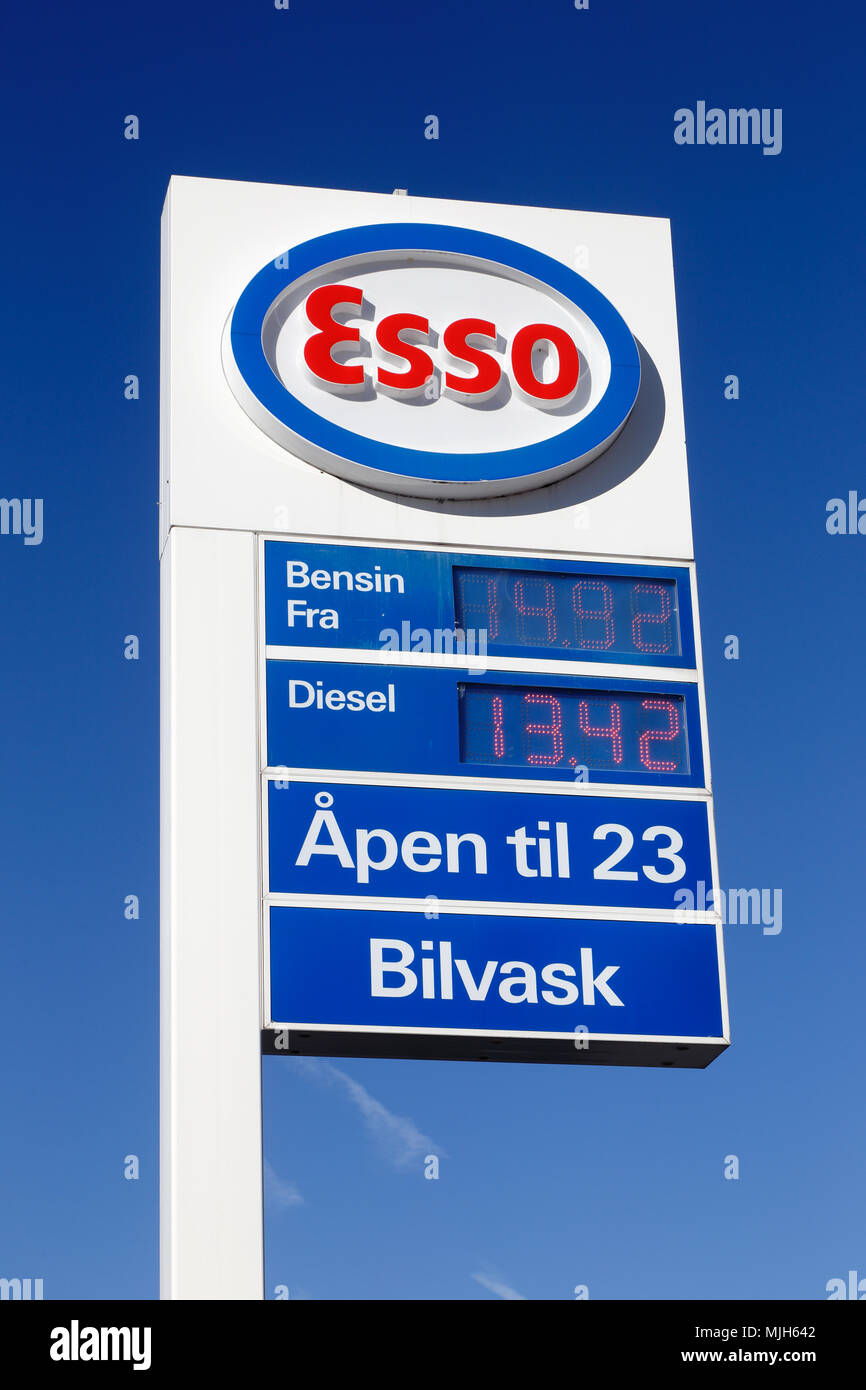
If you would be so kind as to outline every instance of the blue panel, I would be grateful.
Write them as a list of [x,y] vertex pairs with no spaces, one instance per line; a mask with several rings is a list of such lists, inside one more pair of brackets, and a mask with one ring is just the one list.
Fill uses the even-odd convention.
[[702,801],[526,792],[303,782],[268,783],[269,892],[274,893],[420,898],[435,895],[441,899],[669,910],[682,906],[681,889],[691,890],[694,903],[712,880],[707,805]]
[[271,1017],[275,1023],[291,1026],[338,1024],[351,1027],[491,1030],[566,1033],[583,1026],[588,1032],[647,1036],[718,1037],[723,1033],[715,928],[706,924],[605,922],[592,920],[442,914],[430,921],[421,913],[270,907]]
[[322,544],[267,541],[265,547],[266,640],[271,645],[417,651],[454,651],[464,639],[469,651],[508,656],[694,668],[695,652],[688,568],[681,566],[606,564]]
[[426,773],[460,776],[525,777],[559,781],[682,787],[703,785],[698,694],[696,684],[495,672],[469,675],[456,669],[273,660],[266,662],[268,765],[278,767]]

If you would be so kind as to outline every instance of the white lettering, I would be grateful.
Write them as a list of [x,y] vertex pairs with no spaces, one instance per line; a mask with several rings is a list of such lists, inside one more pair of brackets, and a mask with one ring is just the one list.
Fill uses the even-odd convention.
[[[419,872],[429,872],[438,868],[441,863],[442,846],[438,838],[433,834],[422,831],[415,831],[405,835],[401,848],[401,856],[403,861],[409,869]],[[417,857],[420,854],[433,857],[425,863],[419,863]]]
[[476,874],[483,875],[487,874],[487,851],[486,842],[482,836],[472,833],[462,834],[446,833],[446,865],[448,873],[460,873],[459,852],[460,844],[466,843],[471,844],[475,851],[475,857],[474,870]]
[[[568,962],[557,962],[538,967],[526,961],[486,962],[477,980],[467,959],[453,959],[452,941],[431,941],[420,941],[420,973],[421,995],[424,999],[454,999],[454,969],[468,998],[472,1002],[486,1002],[498,972],[498,995],[506,1004],[538,1004],[538,973],[547,987],[540,992],[545,1004],[559,1006],[574,1005],[580,997],[575,978],[578,971]],[[407,942],[398,939],[371,938],[370,945],[371,995],[375,997],[406,997],[415,993],[419,984],[419,967],[410,968],[416,960],[415,948]],[[595,973],[591,948],[584,947],[580,949],[583,1002],[587,1007],[602,1002],[622,1008],[623,1003],[607,982],[620,967],[612,964]],[[386,983],[386,977],[395,977],[395,981]],[[581,1031],[587,1032],[585,1025],[578,1025]],[[422,852],[433,852],[429,847]]]
[[354,573],[343,570],[316,569],[311,572],[307,563],[301,560],[289,560],[287,564],[287,588],[302,588],[311,587],[317,590],[340,590],[366,592],[405,593],[404,577],[398,573],[383,573],[379,565],[375,565],[373,572],[361,571]]
[[[558,1005],[566,1005],[576,1003],[579,997],[577,987],[568,980],[561,980],[561,976],[575,977],[576,973],[575,969],[566,963],[557,963],[545,966],[541,971],[542,982],[554,988],[542,990],[542,999],[549,1004]],[[557,997],[553,990],[563,991],[563,997]]]
[[[380,871],[389,869],[395,864],[398,852],[397,840],[391,832],[383,829],[367,830],[358,828],[356,835],[357,882],[362,883],[369,883],[369,869]],[[384,846],[382,857],[378,859],[371,858],[369,851],[372,841],[379,841]]]
[[614,973],[619,970],[619,966],[607,966],[598,975],[593,977],[593,964],[591,948],[580,948],[583,1001],[585,1005],[593,1005],[595,1001],[595,989],[599,992],[609,1005],[622,1006],[623,1002],[606,983]]
[[[408,968],[414,959],[414,952],[409,944],[400,940],[386,939],[370,939],[371,978],[371,996],[376,997],[403,997],[413,993],[417,986],[417,974]],[[402,976],[402,983],[395,985],[386,985],[383,978],[387,974],[398,974]],[[395,961],[384,962],[384,954],[385,950],[398,952],[399,958]]]
[[[518,961],[511,961],[503,964],[500,968],[500,973],[504,975],[511,975],[516,978],[501,981],[499,988],[500,996],[504,1001],[518,1003],[523,1002],[538,1003],[536,975],[534,968],[529,963]],[[517,995],[513,992],[516,987],[522,991]]]
[[485,1000],[498,964],[494,961],[487,961],[481,980],[477,985],[468,964],[464,958],[454,962],[470,1000],[478,1001]]
[[314,706],[320,710],[360,712],[396,712],[396,686],[390,683],[385,691],[375,690],[367,692],[359,690],[345,691],[337,687],[325,689],[322,681],[317,681],[314,686],[311,682],[292,677],[288,683],[288,704],[291,709],[308,709]]
[[[300,851],[295,862],[297,867],[307,867],[313,854],[333,855],[337,857],[342,867],[354,868],[354,861],[332,810],[316,810]],[[326,829],[331,838],[327,842],[319,843],[319,831]]]

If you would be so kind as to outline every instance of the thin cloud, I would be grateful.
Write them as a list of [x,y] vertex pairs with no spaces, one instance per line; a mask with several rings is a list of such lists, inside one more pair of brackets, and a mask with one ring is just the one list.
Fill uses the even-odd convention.
[[511,1301],[527,1301],[524,1296],[500,1280],[480,1272],[474,1272],[471,1277],[482,1286],[502,1300]]
[[304,1204],[304,1199],[297,1186],[293,1182],[282,1179],[275,1171],[269,1161],[265,1158],[263,1166],[264,1186],[264,1195],[266,1204],[275,1209],[283,1210]]
[[440,1157],[445,1156],[445,1150],[422,1132],[410,1118],[396,1115],[372,1095],[365,1087],[339,1068],[330,1063],[316,1059],[298,1058],[298,1062],[305,1073],[328,1084],[338,1084],[361,1115],[366,1129],[387,1160],[396,1168],[408,1168],[421,1162],[426,1155],[433,1153]]

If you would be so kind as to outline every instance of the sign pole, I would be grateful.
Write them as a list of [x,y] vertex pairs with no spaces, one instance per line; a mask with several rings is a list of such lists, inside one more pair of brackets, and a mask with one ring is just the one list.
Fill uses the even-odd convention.
[[172,527],[161,558],[161,769],[160,1290],[163,1300],[256,1300],[264,1297],[262,1187],[258,797],[255,613],[255,538],[248,533]]

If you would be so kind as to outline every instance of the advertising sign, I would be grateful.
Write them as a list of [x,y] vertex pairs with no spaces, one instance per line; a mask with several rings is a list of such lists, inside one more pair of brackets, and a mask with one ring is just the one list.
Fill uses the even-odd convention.
[[171,1298],[261,1297],[261,1053],[703,1068],[729,1044],[714,825],[669,223],[665,219],[173,176],[162,220],[160,491],[161,625],[161,1177],[163,1288]]

